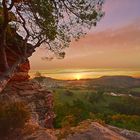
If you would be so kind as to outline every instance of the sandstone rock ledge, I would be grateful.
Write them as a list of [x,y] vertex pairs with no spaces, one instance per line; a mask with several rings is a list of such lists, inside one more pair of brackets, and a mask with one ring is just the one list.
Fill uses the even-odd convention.
[[132,131],[126,130],[115,127],[114,127],[107,125],[103,125],[96,122],[94,122],[90,120],[86,120],[81,123],[76,127],[71,128],[70,130],[70,134],[66,136],[66,137],[62,139],[65,140],[140,140],[140,133]]
[[32,134],[26,135],[25,134],[21,140],[57,140],[57,139],[54,134],[52,130],[42,129],[44,128],[38,128],[38,130],[35,130]]
[[[19,82],[15,81],[11,81],[2,92],[0,95],[0,102],[15,102],[19,101],[20,102],[24,102],[31,113],[31,117],[29,121],[25,126],[25,127],[22,131],[22,133],[18,135],[18,133],[14,134],[15,135],[10,138],[8,136],[7,140],[56,140],[56,138],[54,134],[53,133],[54,131],[47,129],[44,127],[45,115],[48,110],[48,107],[46,103],[48,99],[48,95],[49,91],[46,89],[40,86],[37,82],[30,80],[26,81]],[[2,139],[0,138],[0,140],[4,140]],[[12,138],[13,137],[15,138]]]

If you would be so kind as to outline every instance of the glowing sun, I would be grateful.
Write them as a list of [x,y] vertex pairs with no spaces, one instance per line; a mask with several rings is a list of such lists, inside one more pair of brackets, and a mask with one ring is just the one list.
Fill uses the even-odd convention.
[[83,77],[79,74],[76,74],[75,77],[78,81],[79,80]]

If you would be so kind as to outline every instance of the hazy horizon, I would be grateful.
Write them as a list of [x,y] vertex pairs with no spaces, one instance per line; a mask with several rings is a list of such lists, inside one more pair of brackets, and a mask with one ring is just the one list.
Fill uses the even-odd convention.
[[130,69],[99,69],[95,68],[97,69],[58,69],[42,70],[31,70],[30,73],[31,78],[34,77],[36,72],[40,72],[42,76],[49,77],[56,79],[66,80],[81,79],[89,79],[98,78],[104,76],[121,76],[119,75],[126,76],[131,76],[136,78],[140,78],[140,69],[132,69],[134,70]]

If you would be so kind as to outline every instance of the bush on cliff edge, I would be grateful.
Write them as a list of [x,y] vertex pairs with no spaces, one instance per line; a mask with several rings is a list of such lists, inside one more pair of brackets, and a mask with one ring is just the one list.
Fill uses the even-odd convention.
[[0,108],[0,136],[6,135],[10,133],[19,128],[23,128],[28,119],[29,119],[30,115],[29,111],[28,110],[25,105],[21,102],[13,102],[11,103],[1,103]]

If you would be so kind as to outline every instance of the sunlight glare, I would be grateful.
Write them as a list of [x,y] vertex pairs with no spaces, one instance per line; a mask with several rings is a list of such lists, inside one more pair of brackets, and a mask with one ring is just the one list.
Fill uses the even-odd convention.
[[78,81],[79,80],[81,79],[81,75],[80,74],[76,74],[75,77]]

